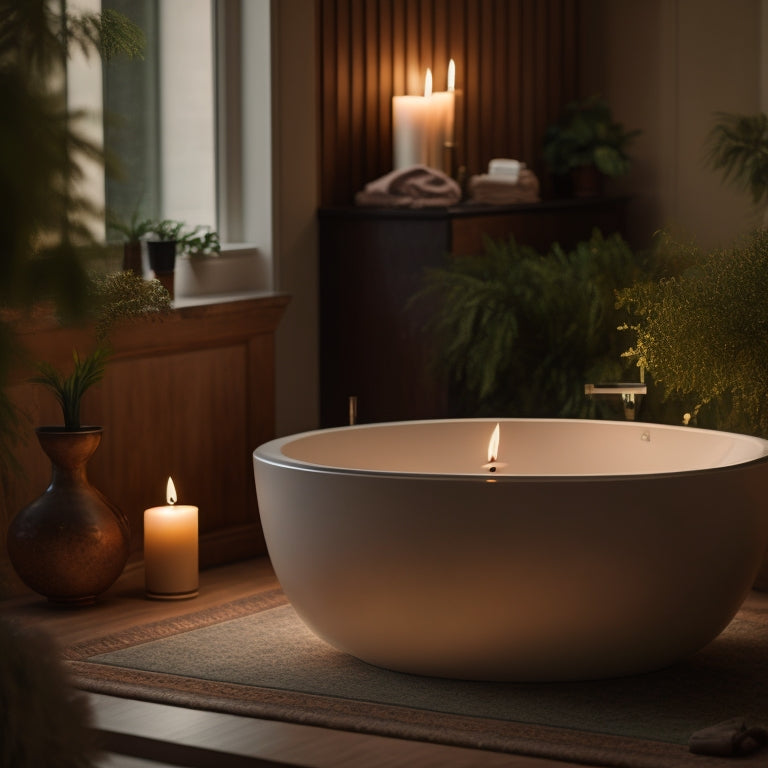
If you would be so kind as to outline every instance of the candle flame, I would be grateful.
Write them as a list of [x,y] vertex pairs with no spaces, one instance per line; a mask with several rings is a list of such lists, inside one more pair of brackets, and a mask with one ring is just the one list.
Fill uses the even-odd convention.
[[449,62],[448,68],[447,85],[447,89],[450,93],[455,90],[455,61],[451,58]]
[[432,83],[432,73],[430,68],[427,68],[426,73],[425,79],[425,83],[424,96],[428,98],[431,97],[433,88]]
[[168,478],[167,487],[166,497],[168,505],[174,505],[177,500],[177,492],[174,484],[171,477]]
[[497,423],[489,442],[488,449],[488,462],[494,462],[498,459],[500,432],[500,425]]

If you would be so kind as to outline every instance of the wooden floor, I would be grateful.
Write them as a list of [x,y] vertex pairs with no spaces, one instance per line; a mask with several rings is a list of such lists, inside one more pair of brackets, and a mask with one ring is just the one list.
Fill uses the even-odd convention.
[[[405,766],[452,768],[462,766],[524,768],[565,768],[566,763],[342,731],[193,710],[89,693],[99,738],[106,752],[101,765],[105,768],[144,768],[168,766],[235,768],[242,766],[303,766],[307,768],[385,768]],[[26,625],[44,628],[55,636],[60,644],[68,645],[155,620],[159,620],[206,608],[278,585],[268,560],[261,558],[201,572],[200,597],[184,602],[158,602],[145,599],[143,592],[144,573],[140,565],[129,569],[96,606],[75,611],[50,609],[42,598],[32,594],[7,601],[2,605],[3,613]]]

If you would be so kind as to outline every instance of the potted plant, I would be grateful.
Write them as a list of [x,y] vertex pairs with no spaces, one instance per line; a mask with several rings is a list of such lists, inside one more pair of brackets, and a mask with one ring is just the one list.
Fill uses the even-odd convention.
[[52,464],[52,481],[42,495],[15,515],[8,529],[7,542],[9,559],[24,584],[54,603],[75,606],[89,605],[116,580],[122,571],[129,553],[130,533],[126,516],[88,482],[86,464],[101,442],[103,427],[80,424],[80,406],[85,393],[103,378],[109,354],[108,331],[120,319],[165,311],[169,306],[169,295],[156,281],[145,281],[133,272],[124,272],[96,279],[93,284],[93,305],[98,308],[94,322],[97,344],[84,358],[74,349],[72,371],[66,375],[46,362],[38,364],[38,375],[32,380],[52,390],[62,409],[64,426],[41,426],[36,429],[37,439]]
[[[766,203],[768,199],[768,115],[762,113],[747,115],[720,112],[707,138],[706,153],[707,161],[712,169],[722,172],[723,180],[732,182],[749,193],[755,206]],[[768,222],[768,208],[763,215],[763,226]]]
[[602,192],[604,178],[624,175],[629,172],[630,161],[626,148],[641,131],[627,131],[622,124],[615,121],[606,102],[600,96],[568,104],[557,121],[548,126],[545,133],[543,148],[543,158],[550,172],[556,177],[567,177],[571,181],[573,192],[577,197],[595,196]]
[[184,222],[165,219],[149,225],[150,236],[147,243],[150,266],[159,280],[163,283],[173,297],[174,291],[174,279],[175,261],[178,254],[193,258],[220,254],[220,243],[218,233],[207,227],[197,226],[189,230]]
[[142,254],[142,240],[152,231],[153,223],[152,219],[141,219],[137,210],[128,221],[123,221],[113,213],[109,215],[107,221],[108,227],[124,237],[122,271],[130,270],[139,275],[143,275]]
[[184,223],[167,219],[154,222],[149,225],[147,244],[150,267],[158,278],[163,282],[163,277],[173,274],[178,244],[182,236]]
[[218,256],[221,251],[220,239],[218,232],[208,227],[198,226],[181,236],[179,249],[182,255],[192,258],[198,258],[212,256]]

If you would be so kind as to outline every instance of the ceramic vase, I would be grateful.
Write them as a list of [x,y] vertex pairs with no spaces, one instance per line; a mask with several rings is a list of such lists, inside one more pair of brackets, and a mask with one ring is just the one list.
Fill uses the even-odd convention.
[[77,431],[68,431],[63,428],[43,427],[36,430],[40,445],[51,461],[52,473],[50,485],[42,495],[18,513],[12,521],[8,533],[8,552],[12,565],[23,582],[31,589],[48,598],[51,603],[72,607],[88,605],[109,588],[123,571],[129,553],[130,533],[128,521],[124,514],[88,481],[86,473],[87,463],[101,442],[102,427],[85,427]]

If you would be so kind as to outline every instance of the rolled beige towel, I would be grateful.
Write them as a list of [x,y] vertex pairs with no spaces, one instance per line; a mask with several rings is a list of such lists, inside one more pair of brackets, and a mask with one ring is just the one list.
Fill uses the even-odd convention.
[[401,207],[437,207],[455,205],[461,200],[461,189],[455,181],[439,170],[430,168],[424,165],[415,165],[407,168],[395,170],[367,184],[355,197],[355,204],[362,206]]

